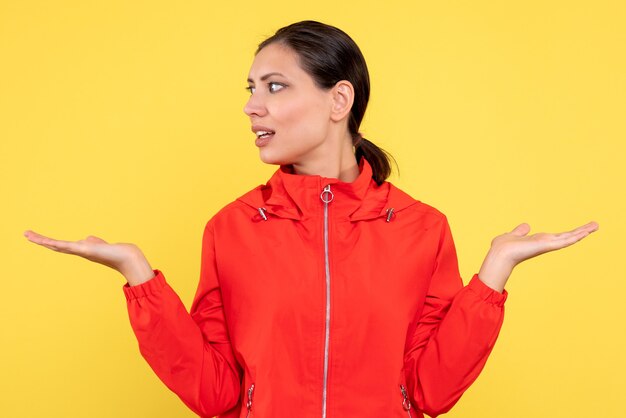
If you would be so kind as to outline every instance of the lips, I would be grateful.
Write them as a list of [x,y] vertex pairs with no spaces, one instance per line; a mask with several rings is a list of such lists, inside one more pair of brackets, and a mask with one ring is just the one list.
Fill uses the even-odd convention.
[[257,136],[257,137],[261,137],[265,135],[272,134],[276,133],[275,132],[272,128],[265,126],[257,125],[253,125],[251,129]]
[[260,147],[266,145],[273,136],[274,136],[275,132],[274,130],[268,127],[259,125],[253,125],[251,129],[256,135],[256,139],[255,144]]
[[256,146],[261,147],[267,145],[273,137],[274,135],[273,133],[269,134],[270,133],[256,137],[255,144]]

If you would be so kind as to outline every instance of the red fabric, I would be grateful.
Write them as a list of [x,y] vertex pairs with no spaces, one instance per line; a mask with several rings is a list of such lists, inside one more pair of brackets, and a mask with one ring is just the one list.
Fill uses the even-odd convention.
[[201,274],[190,315],[158,269],[153,279],[138,286],[124,286],[131,324],[139,342],[140,351],[161,380],[201,417],[246,417],[248,393],[254,383],[250,418],[288,417],[321,418],[323,402],[326,308],[326,256],[324,244],[324,205],[319,195],[328,183],[334,196],[328,207],[328,263],[330,275],[330,314],[326,417],[407,417],[400,384],[406,387],[411,417],[436,416],[449,410],[480,373],[501,329],[506,295],[489,288],[475,274],[465,288],[459,274],[456,251],[446,217],[435,208],[414,199],[388,182],[376,186],[369,163],[361,158],[359,177],[351,183],[314,175],[295,175],[288,166],[279,167],[266,185],[259,186],[223,208],[207,222],[203,236]]

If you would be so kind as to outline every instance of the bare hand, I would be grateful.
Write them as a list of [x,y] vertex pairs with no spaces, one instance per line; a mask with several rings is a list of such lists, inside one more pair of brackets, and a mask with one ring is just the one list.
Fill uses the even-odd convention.
[[112,268],[123,274],[131,285],[136,285],[147,281],[155,275],[148,262],[141,251],[136,245],[129,243],[120,243],[110,244],[98,237],[90,236],[82,240],[76,241],[68,241],[56,240],[29,230],[24,232],[24,236],[30,241],[55,251],[70,254],[77,255],[86,259]]
[[599,229],[599,225],[595,222],[590,222],[568,232],[556,233],[538,233],[528,236],[531,227],[526,223],[520,224],[510,232],[495,237],[491,243],[491,248],[479,272],[479,278],[489,286],[501,292],[514,267],[523,261],[545,253],[567,247],[579,241],[591,233]]

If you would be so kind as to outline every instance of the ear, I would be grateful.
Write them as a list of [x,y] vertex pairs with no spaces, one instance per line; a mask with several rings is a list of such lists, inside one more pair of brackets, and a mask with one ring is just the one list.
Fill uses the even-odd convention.
[[332,89],[332,100],[331,119],[334,121],[339,121],[345,118],[350,113],[354,100],[354,89],[351,83],[346,80],[341,80],[335,84],[335,85]]

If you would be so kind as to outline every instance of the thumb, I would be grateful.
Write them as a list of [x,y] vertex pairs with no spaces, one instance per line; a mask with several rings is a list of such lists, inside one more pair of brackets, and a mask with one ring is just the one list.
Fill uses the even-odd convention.
[[90,235],[91,236],[86,237],[85,241],[92,243],[101,243],[105,244],[108,243],[104,240],[98,237]]
[[530,229],[530,225],[526,223],[522,223],[512,230],[511,233],[517,236],[524,236],[529,233]]

